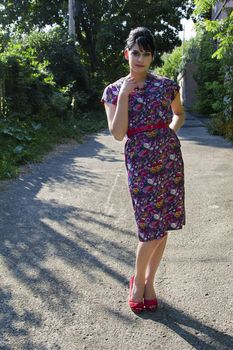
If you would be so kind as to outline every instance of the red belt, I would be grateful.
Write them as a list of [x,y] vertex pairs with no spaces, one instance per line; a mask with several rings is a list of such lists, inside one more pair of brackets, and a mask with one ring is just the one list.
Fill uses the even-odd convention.
[[137,128],[129,129],[127,133],[128,138],[129,137],[136,134],[141,132],[152,131],[155,129],[168,128],[168,125],[162,121],[160,121],[155,124],[151,124],[143,126]]

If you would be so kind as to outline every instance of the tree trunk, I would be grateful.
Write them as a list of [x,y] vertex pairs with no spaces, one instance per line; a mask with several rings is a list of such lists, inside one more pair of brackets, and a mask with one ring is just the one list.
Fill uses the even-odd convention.
[[75,12],[75,0],[68,0],[68,4],[69,20],[69,34],[70,36],[74,36],[76,32],[75,27],[74,10]]

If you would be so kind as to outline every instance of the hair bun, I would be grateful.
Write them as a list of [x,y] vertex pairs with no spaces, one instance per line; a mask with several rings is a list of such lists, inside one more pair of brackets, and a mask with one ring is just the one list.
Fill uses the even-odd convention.
[[155,47],[154,37],[149,29],[145,27],[138,27],[136,28],[131,30],[127,39],[126,40],[126,44],[125,49],[129,49],[129,50],[136,44],[137,44],[145,50],[150,51],[151,51],[152,55],[154,55]]

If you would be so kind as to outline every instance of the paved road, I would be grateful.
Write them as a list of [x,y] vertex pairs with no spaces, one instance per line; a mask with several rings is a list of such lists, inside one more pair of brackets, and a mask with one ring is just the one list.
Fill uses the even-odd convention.
[[128,193],[123,157],[123,144],[114,141],[106,131],[88,138],[84,144],[65,147],[47,157],[43,163],[31,166],[30,171],[23,174],[16,180],[0,184],[0,349],[65,350],[136,350],[187,350],[192,349],[205,350],[220,350],[233,349],[233,292],[232,246],[233,208],[233,147],[220,137],[209,136],[202,122],[188,115],[187,122],[180,132],[186,172],[186,192],[187,224],[184,230],[170,233],[167,249],[158,273],[156,286],[160,307],[155,314],[145,313],[138,317],[130,311],[127,304],[128,292],[128,281],[133,269],[137,239],[130,199]]

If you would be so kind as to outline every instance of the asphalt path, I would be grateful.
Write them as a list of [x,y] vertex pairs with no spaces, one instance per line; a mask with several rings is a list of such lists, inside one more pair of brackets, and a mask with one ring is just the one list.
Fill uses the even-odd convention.
[[233,350],[233,271],[232,267],[233,251],[232,237],[233,225],[233,146],[220,137],[209,135],[204,124],[187,113],[186,123],[179,133],[185,165],[186,215],[187,221],[184,230],[170,232],[166,250],[156,278],[156,290],[160,306],[156,313],[145,312],[137,317],[128,307],[128,282],[134,266],[136,248],[138,239],[128,189],[123,154],[124,143],[114,141],[107,131],[89,136],[83,144],[62,146],[47,156],[42,163],[30,165],[17,179],[0,183],[0,349],[65,350],[106,350],[187,350],[191,349],[206,350]]

